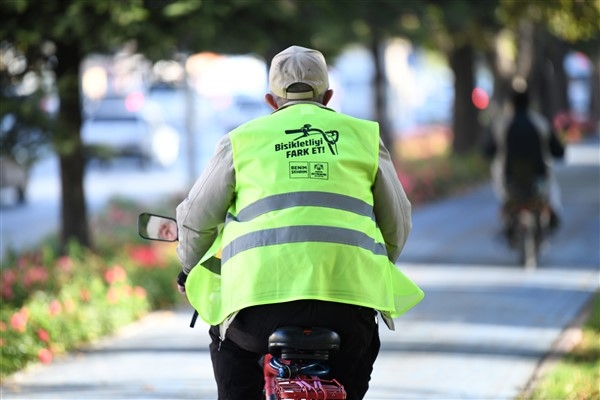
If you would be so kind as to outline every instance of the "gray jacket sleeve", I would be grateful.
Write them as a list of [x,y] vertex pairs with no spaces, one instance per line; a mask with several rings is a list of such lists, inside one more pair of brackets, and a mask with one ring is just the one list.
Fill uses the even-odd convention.
[[214,154],[200,176],[191,189],[188,196],[176,209],[176,217],[178,222],[179,240],[177,251],[179,259],[182,264],[184,272],[189,273],[211,246],[218,234],[219,226],[225,222],[227,211],[234,197],[235,185],[235,178],[231,142],[229,136],[225,135],[218,143]]
[[411,205],[400,182],[388,151],[380,139],[379,152],[379,164],[376,178],[373,186],[374,204],[374,211],[377,223],[383,235],[389,259],[395,264],[407,240],[409,234],[412,228],[411,211]]

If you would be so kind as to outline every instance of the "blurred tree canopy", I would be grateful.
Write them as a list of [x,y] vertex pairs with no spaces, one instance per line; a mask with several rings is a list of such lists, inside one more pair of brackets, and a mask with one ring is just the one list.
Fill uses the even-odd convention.
[[[59,156],[61,179],[61,216],[62,224],[61,239],[64,247],[73,238],[85,246],[90,245],[87,222],[86,202],[83,187],[84,164],[83,149],[79,132],[82,120],[79,81],[79,67],[86,54],[97,51],[107,51],[115,48],[142,31],[141,22],[151,18],[153,8],[146,7],[140,2],[87,1],[83,0],[69,1],[56,0],[50,1],[11,0],[3,2],[3,23],[0,28],[2,40],[10,44],[27,65],[14,74],[13,80],[28,74],[39,75],[49,69],[54,73],[60,105],[58,113],[53,120],[49,138]],[[148,30],[148,36],[159,36],[159,26]],[[14,65],[9,65],[1,72],[11,74]],[[50,62],[53,68],[45,67]]]
[[[494,99],[500,105],[514,77],[522,76],[536,92],[538,101],[553,102],[542,107],[548,116],[565,106],[566,88],[562,59],[569,48],[577,48],[590,56],[595,65],[594,104],[598,104],[600,4],[597,0],[531,0],[526,2],[515,0],[351,0],[345,1],[319,0],[3,0],[0,34],[3,49],[12,49],[15,59],[0,62],[0,77],[2,84],[2,114],[19,111],[21,128],[13,132],[13,142],[24,142],[35,133],[37,143],[44,138],[50,140],[59,157],[62,187],[62,223],[61,238],[64,246],[72,237],[87,247],[91,245],[88,233],[86,204],[83,186],[84,162],[80,131],[82,119],[79,79],[80,66],[85,57],[94,53],[113,53],[127,45],[153,60],[204,51],[231,53],[256,53],[267,59],[291,44],[319,48],[329,60],[340,53],[347,44],[360,43],[371,51],[376,68],[374,81],[376,118],[381,124],[382,137],[389,147],[393,141],[388,122],[385,91],[386,81],[383,54],[387,41],[398,36],[406,37],[418,46],[433,48],[445,54],[455,77],[455,101],[453,113],[454,153],[461,154],[476,149],[482,128],[480,116],[471,99],[477,61],[486,60],[494,75]],[[16,106],[36,98],[19,99],[7,88],[19,86],[27,76],[53,74],[60,103],[57,114],[42,121],[33,119],[36,101],[29,106]],[[506,38],[513,50],[508,55],[500,50]]]
[[[515,69],[509,73],[526,81],[531,92],[533,100],[544,115],[550,119],[560,112],[568,109],[567,88],[567,79],[564,67],[564,58],[569,50],[577,50],[583,52],[591,59],[593,67],[590,91],[591,102],[589,107],[590,119],[596,122],[600,120],[600,2],[593,0],[561,0],[551,1],[533,0],[526,2],[511,0],[501,0],[498,12],[498,18],[506,28],[511,30],[514,36],[515,48]],[[498,61],[500,56],[496,54]],[[502,79],[507,80],[505,75]]]

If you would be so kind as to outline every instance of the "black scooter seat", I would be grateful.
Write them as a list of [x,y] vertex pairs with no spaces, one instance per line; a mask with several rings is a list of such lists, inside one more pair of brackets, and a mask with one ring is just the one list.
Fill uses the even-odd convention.
[[276,356],[280,356],[285,359],[296,358],[300,358],[312,355],[312,358],[327,359],[327,354],[331,351],[335,351],[339,350],[340,342],[340,337],[336,332],[326,328],[305,328],[293,326],[288,326],[279,328],[272,333],[269,338],[268,345],[269,353]]

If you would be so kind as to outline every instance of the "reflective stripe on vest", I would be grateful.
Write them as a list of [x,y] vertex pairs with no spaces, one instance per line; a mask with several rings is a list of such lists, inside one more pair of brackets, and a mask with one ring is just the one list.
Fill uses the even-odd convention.
[[316,242],[335,243],[356,246],[371,251],[374,255],[386,256],[387,252],[383,244],[374,242],[372,238],[365,234],[354,230],[343,228],[309,225],[311,226],[294,226],[277,228],[253,232],[242,236],[234,240],[223,248],[222,257],[222,262],[225,263],[232,257],[242,252],[256,247],[289,243]]
[[[291,226],[258,231],[249,233],[235,239],[224,248],[222,254],[222,259],[224,263],[234,256],[241,252],[255,247],[278,244],[316,241],[352,245],[366,249],[377,255],[387,255],[384,244],[374,242],[372,238],[362,232],[350,229],[334,227],[309,225],[311,226]],[[301,206],[313,206],[331,208],[350,212],[367,217],[375,221],[373,210],[369,204],[353,197],[333,193],[310,191],[312,192],[298,192],[275,195],[259,200],[240,211],[236,217],[229,213],[226,224],[233,221],[240,222],[248,222],[259,216],[272,211]]]
[[246,207],[238,213],[237,218],[228,213],[227,222],[234,220],[238,222],[247,222],[259,216],[268,212],[298,206],[313,206],[333,208],[348,211],[368,217],[375,221],[373,210],[371,205],[356,198],[339,194],[324,192],[309,191],[305,192],[297,192],[274,195],[261,199],[253,203]]

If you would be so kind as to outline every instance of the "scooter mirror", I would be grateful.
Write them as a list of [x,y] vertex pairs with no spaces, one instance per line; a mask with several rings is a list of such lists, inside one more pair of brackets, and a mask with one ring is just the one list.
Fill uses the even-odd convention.
[[148,213],[141,213],[138,218],[138,234],[143,238],[151,240],[156,240],[160,241],[173,242],[178,240],[178,230],[176,220],[172,218]]

